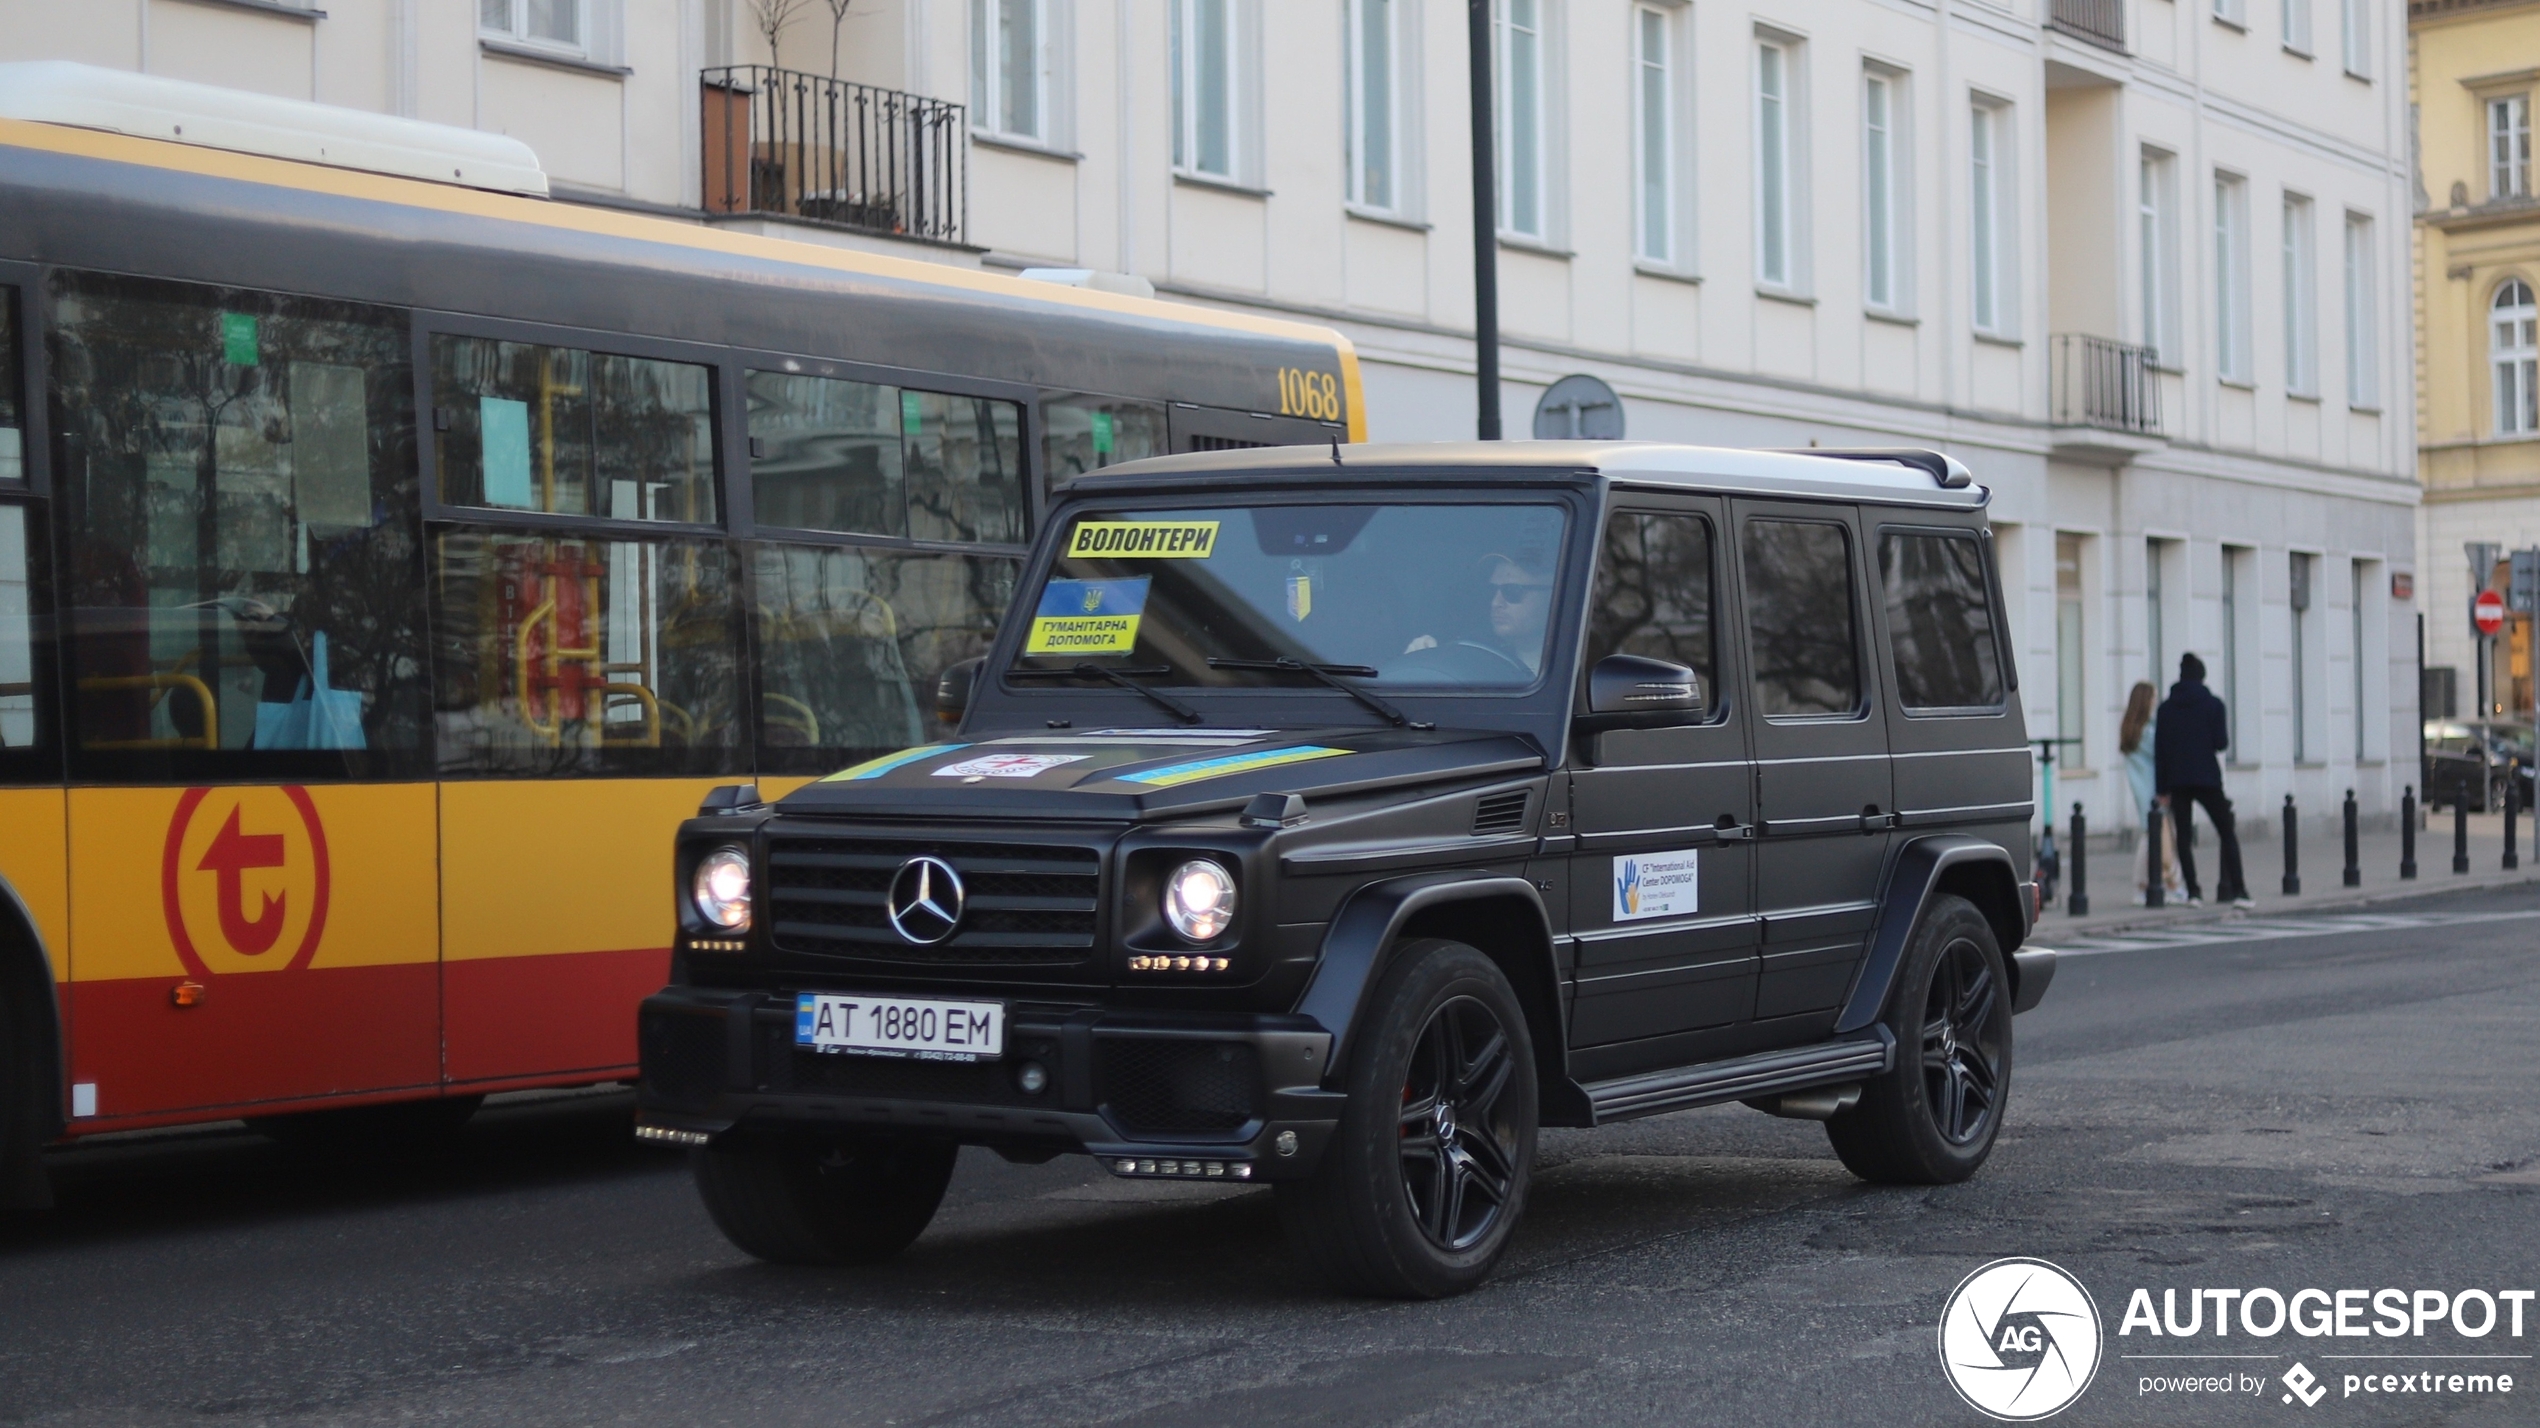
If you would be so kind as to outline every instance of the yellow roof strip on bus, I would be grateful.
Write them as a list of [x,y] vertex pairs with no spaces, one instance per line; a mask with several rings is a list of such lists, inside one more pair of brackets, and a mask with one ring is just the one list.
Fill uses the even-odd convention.
[[1314,324],[1013,278],[955,266],[720,230],[710,225],[675,221],[563,201],[516,197],[463,187],[38,122],[0,119],[0,144],[480,217],[679,246],[1150,318],[1161,318],[1334,348],[1351,392],[1351,439],[1362,440],[1354,347],[1337,332]]

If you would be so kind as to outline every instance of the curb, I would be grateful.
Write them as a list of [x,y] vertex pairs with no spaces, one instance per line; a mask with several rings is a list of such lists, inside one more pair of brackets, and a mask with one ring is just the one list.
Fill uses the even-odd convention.
[[[2342,889],[2303,902],[2299,908],[2261,910],[2207,907],[2174,915],[2147,915],[2113,921],[2067,920],[2058,924],[2048,936],[2068,930],[2081,937],[2143,929],[2244,920],[2257,915],[2269,917],[2334,908],[2367,906],[2453,892],[2482,891],[2540,883],[2540,864],[2527,869],[2489,874],[2487,880],[2433,885],[2420,879],[2416,885],[2353,893]],[[2036,938],[2044,926],[2043,921],[2030,932]]]

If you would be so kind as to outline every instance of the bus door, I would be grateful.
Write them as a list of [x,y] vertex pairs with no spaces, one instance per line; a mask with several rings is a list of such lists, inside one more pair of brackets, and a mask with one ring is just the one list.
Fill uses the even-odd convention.
[[[68,976],[67,877],[65,867],[63,787],[47,629],[44,507],[35,499],[33,421],[24,375],[34,358],[21,315],[32,310],[23,270],[0,264],[0,1000],[49,988],[58,1001],[60,982]],[[0,1110],[0,1158],[10,1153],[7,1111]]]
[[56,576],[71,724],[67,821],[74,1128],[94,1129],[216,1108],[247,1115],[326,1097],[430,1089],[439,1077],[436,803],[425,760],[428,735],[410,340],[403,314],[351,304],[58,271],[50,295],[58,518]]

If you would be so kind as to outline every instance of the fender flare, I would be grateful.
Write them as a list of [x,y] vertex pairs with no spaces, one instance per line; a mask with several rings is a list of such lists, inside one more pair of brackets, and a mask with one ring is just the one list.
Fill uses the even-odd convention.
[[[1333,1034],[1324,1069],[1326,1079],[1346,1064],[1369,993],[1387,965],[1400,928],[1417,913],[1445,904],[1489,898],[1515,897],[1531,909],[1547,962],[1545,974],[1556,999],[1550,1030],[1560,1037],[1557,968],[1550,965],[1552,935],[1538,889],[1525,879],[1511,876],[1476,876],[1462,871],[1408,875],[1369,884],[1352,893],[1328,925],[1316,970],[1295,1008]],[[1560,1066],[1566,1053],[1557,1039],[1555,1045],[1536,1047],[1539,1062]]]
[[[1945,873],[1960,867],[1994,865],[2015,903],[2019,895],[2019,879],[2009,852],[1997,844],[1962,835],[1940,834],[1913,839],[1895,857],[1881,899],[1881,906],[1860,974],[1833,1030],[1838,1035],[1859,1031],[1875,1023],[1883,1013],[1921,914]],[[2012,948],[2005,947],[2006,970],[2012,977],[2014,1004],[2021,1009],[2024,967]],[[2052,977],[2052,962],[2047,962],[2036,989],[2042,996],[2045,980]]]

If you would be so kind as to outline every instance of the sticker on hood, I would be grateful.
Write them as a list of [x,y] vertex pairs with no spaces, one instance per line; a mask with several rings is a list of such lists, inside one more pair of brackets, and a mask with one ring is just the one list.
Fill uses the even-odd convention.
[[1120,776],[1120,781],[1158,788],[1170,788],[1197,781],[1348,754],[1349,750],[1315,746],[1292,746],[1286,748],[1223,756],[1187,762]]
[[1051,768],[1086,760],[1092,756],[1084,754],[993,754],[956,762],[933,770],[933,776],[975,778],[1031,778]]
[[857,764],[827,776],[821,781],[864,780],[874,779],[906,765],[934,755],[953,752],[970,746],[965,742],[919,746]]

